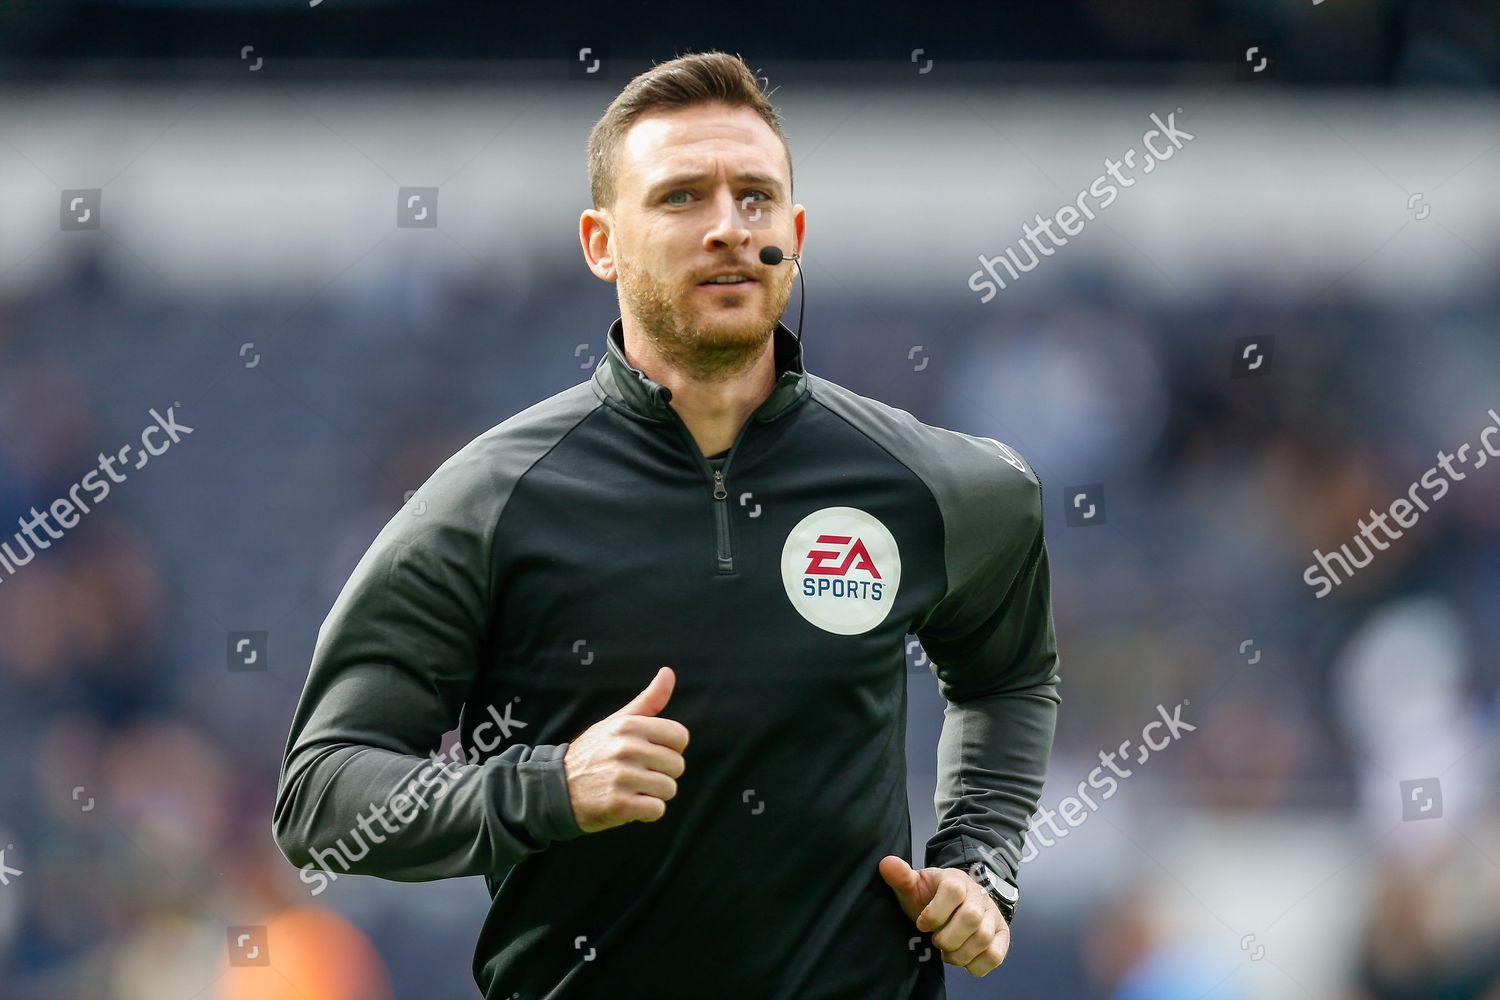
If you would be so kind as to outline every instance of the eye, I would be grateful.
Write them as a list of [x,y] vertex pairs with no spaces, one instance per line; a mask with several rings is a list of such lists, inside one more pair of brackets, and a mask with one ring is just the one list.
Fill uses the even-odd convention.
[[679,189],[668,194],[664,200],[665,201],[670,204],[685,204],[685,202],[677,202],[671,201],[675,196],[681,194],[685,195],[689,193],[685,190]]
[[748,192],[745,197],[748,199],[749,195],[758,194],[762,197],[759,200],[765,201],[771,200],[771,196],[765,191],[759,189],[755,189]]

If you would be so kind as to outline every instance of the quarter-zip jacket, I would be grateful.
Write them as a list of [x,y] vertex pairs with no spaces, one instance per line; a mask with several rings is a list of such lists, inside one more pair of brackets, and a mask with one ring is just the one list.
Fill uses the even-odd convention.
[[[715,471],[670,403],[672,393],[626,361],[618,319],[593,377],[505,420],[446,460],[384,527],[357,565],[321,627],[285,754],[274,815],[276,842],[310,885],[347,872],[411,881],[482,874],[492,897],[472,968],[485,998],[943,998],[943,963],[878,874],[882,856],[913,857],[906,789],[907,633],[919,637],[946,705],[938,748],[937,831],[925,847],[925,866],[960,866],[983,859],[1010,878],[1043,784],[1060,696],[1039,479],[1020,455],[996,441],[940,428],[804,371],[800,344],[783,324],[774,330],[777,380]],[[662,714],[687,726],[686,769],[662,819],[583,835],[571,809],[563,757],[572,739],[631,700],[664,664],[676,670],[676,689]],[[457,727],[458,745],[445,759],[437,754],[443,734]]]

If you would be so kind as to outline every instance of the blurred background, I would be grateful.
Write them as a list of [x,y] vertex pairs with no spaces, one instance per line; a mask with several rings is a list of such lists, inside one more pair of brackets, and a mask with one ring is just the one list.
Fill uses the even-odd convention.
[[[1066,810],[1022,867],[1023,902],[1005,967],[982,980],[948,967],[949,996],[1182,1000],[1500,998],[1500,834],[1496,689],[1500,631],[1500,467],[1481,468],[1481,432],[1500,421],[1500,10],[1493,0],[1068,1],[954,11],[875,2],[806,8],[433,4],[341,0],[53,1],[0,6],[0,544],[0,964],[5,998],[464,998],[477,996],[469,965],[488,898],[481,878],[410,885],[346,876],[315,899],[272,843],[270,816],[281,755],[319,624],[374,534],[447,455],[515,411],[590,377],[617,309],[614,290],[588,274],[578,244],[588,130],[623,84],[652,63],[711,47],[739,53],[769,81],[792,143],[797,199],[808,207],[806,357],[809,370],[940,424],[1014,445],[1042,476],[1064,699],[1043,807]],[[73,527],[28,558],[20,527],[171,409],[190,432],[118,481]],[[1131,182],[1078,233],[985,297],[970,278],[1022,238],[1135,150]],[[918,649],[909,650],[908,764],[914,845],[930,837],[941,700]],[[1445,493],[1397,540],[1360,552],[1359,527],[1465,444]],[[1131,775],[1083,808],[1060,806],[1127,739]],[[1320,597],[1303,571],[1340,545],[1368,563]],[[1138,158],[1154,115],[1191,135],[1147,173]],[[1192,728],[1136,764],[1145,727],[1174,709]],[[402,225],[403,188],[423,188],[424,225]]]

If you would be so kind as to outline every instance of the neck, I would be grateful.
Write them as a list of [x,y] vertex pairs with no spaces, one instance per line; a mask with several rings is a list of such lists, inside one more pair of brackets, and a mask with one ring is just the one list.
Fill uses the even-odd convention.
[[693,372],[662,353],[636,326],[631,316],[622,315],[622,338],[626,360],[653,380],[668,388],[672,395],[670,404],[685,424],[704,455],[713,455],[730,448],[749,415],[770,395],[776,383],[774,329],[761,349],[743,368],[723,376],[710,379]]

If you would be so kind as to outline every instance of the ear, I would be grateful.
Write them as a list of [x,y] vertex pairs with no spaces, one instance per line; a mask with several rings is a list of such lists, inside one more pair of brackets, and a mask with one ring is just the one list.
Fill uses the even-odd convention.
[[613,284],[618,278],[613,255],[612,232],[612,221],[607,210],[589,209],[582,213],[580,219],[580,241],[588,267],[600,279]]
[[793,206],[793,218],[795,234],[795,253],[800,257],[803,252],[805,243],[806,212],[804,206],[799,203]]

